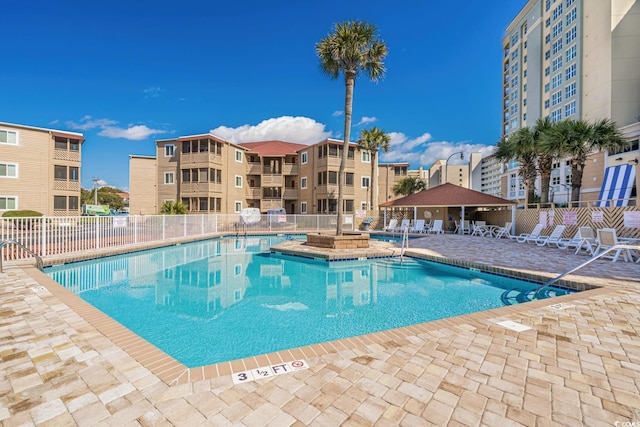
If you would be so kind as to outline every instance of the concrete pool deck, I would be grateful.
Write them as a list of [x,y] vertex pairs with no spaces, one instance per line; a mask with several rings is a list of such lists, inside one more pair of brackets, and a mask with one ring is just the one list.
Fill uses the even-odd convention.
[[[305,358],[309,369],[234,385],[230,373],[219,372],[213,378],[166,381],[171,367],[159,375],[153,372],[170,362],[146,358],[158,350],[150,346],[125,351],[128,342],[140,342],[139,338],[108,319],[89,319],[97,311],[59,291],[32,268],[6,266],[0,277],[0,421],[5,425],[247,425],[391,425],[613,425],[617,422],[640,421],[640,264],[597,260],[568,279],[600,288],[547,301],[537,301],[395,330],[308,349],[291,351],[291,358]],[[411,241],[409,253],[446,258],[550,279],[588,259],[584,255],[507,240],[451,235],[431,235]],[[511,321],[531,328],[520,333],[497,325],[501,321]]]

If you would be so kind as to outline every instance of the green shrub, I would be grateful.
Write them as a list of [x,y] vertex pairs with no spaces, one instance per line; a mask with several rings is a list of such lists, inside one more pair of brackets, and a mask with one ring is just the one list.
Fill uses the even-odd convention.
[[39,217],[43,216],[42,213],[36,212],[38,211],[28,210],[10,210],[12,211],[7,211],[3,213],[3,218],[14,218],[35,217]]

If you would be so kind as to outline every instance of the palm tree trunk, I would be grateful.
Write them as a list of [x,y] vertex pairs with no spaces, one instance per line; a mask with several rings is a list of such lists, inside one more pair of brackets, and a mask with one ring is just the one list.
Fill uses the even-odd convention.
[[585,163],[578,162],[574,164],[572,163],[572,172],[571,195],[571,202],[579,202],[580,200],[581,185],[582,181]]
[[344,172],[348,158],[349,143],[352,117],[352,109],[353,93],[355,78],[355,73],[345,72],[345,114],[344,137],[343,150],[338,175],[338,190],[337,213],[337,224],[336,235],[343,235],[343,190],[345,177],[344,176]]
[[371,204],[370,209],[377,209],[377,184],[376,180],[377,170],[376,163],[377,165],[377,158],[376,153],[372,151],[371,154],[371,179],[370,177]]

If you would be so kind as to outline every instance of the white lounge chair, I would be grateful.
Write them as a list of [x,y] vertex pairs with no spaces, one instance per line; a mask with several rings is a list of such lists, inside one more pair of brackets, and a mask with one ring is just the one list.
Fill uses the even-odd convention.
[[408,219],[403,219],[401,222],[400,226],[395,229],[394,231],[401,232],[402,232],[406,229],[410,228],[410,220]]
[[578,254],[582,249],[586,250],[588,254],[592,256],[596,247],[596,239],[592,228],[587,226],[588,227],[580,227],[579,229],[573,237],[569,239],[561,239],[556,245],[561,249],[575,249],[575,253]]
[[442,226],[443,226],[443,220],[434,220],[433,225],[428,231],[429,233],[442,234],[444,233]]
[[475,221],[472,225],[472,230],[471,235],[474,236],[478,236],[485,237],[488,231],[486,227],[486,221]]
[[506,222],[504,227],[496,227],[495,232],[495,237],[498,238],[506,237],[507,238],[511,238],[511,232],[512,222]]
[[425,220],[423,219],[417,219],[414,225],[410,228],[409,232],[420,233],[424,233],[425,231]]
[[538,246],[543,246],[547,245],[556,244],[562,239],[562,235],[566,229],[566,225],[557,225],[549,236],[541,236],[535,241]]
[[382,229],[385,231],[393,231],[397,228],[398,220],[394,218],[390,220],[387,226]]
[[530,242],[534,242],[540,237],[540,233],[541,233],[545,226],[544,224],[537,224],[534,228],[531,233],[523,233],[518,236],[513,237],[520,243]]
[[[619,244],[615,228],[606,228],[602,229],[597,229],[597,236],[598,246],[595,251],[594,255],[596,255],[615,245]],[[621,253],[626,262],[633,262],[633,257],[629,249],[624,249],[620,248],[616,250],[614,255],[607,255],[607,257],[612,256],[612,261],[616,263]]]

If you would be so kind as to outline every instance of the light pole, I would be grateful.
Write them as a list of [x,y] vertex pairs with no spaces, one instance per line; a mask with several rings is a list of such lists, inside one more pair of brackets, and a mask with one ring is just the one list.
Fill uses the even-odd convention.
[[460,152],[456,152],[451,155],[446,159],[445,164],[445,183],[448,182],[448,161],[454,156],[458,154],[460,154],[460,159],[463,160],[464,160],[464,154],[461,150]]

